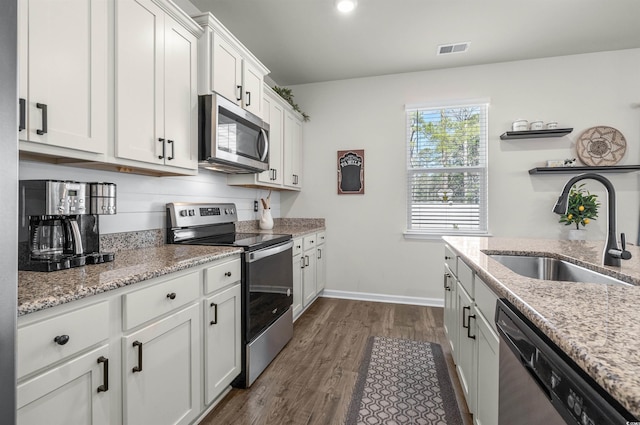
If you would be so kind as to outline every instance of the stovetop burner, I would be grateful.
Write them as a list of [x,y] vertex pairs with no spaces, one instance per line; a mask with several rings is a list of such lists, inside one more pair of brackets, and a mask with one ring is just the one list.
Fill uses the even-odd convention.
[[246,250],[252,250],[269,246],[284,242],[292,238],[291,234],[271,234],[249,233],[232,233],[217,236],[183,241],[181,243],[189,244],[206,245],[234,246],[243,248]]

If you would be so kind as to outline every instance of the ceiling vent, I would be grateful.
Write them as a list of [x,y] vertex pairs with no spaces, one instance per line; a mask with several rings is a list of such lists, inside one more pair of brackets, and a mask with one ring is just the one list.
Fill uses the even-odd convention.
[[455,53],[463,53],[467,51],[470,44],[469,42],[465,42],[461,43],[442,45],[438,45],[438,55],[450,54]]

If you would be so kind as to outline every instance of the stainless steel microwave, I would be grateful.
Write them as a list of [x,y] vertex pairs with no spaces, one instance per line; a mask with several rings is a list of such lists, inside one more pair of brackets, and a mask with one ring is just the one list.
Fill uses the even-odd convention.
[[258,117],[218,94],[199,95],[199,167],[227,173],[259,173],[269,168],[269,125]]

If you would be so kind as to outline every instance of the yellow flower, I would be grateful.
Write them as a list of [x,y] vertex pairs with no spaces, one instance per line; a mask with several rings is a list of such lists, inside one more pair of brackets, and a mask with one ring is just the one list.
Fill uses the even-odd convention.
[[578,207],[580,208],[578,208],[580,212],[584,211],[585,209],[586,208],[582,205],[580,206]]
[[573,216],[572,214],[568,214],[567,217],[568,220],[570,220],[574,217]]
[[583,220],[585,225],[589,223],[591,221],[587,218],[586,218]]

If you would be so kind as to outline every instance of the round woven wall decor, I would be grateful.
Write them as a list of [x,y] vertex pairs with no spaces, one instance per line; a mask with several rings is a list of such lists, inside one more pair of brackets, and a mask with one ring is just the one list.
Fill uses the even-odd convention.
[[627,143],[621,132],[614,128],[606,126],[596,126],[588,129],[581,134],[576,143],[577,155],[583,164],[590,166],[611,166],[616,164],[622,159],[626,152]]

